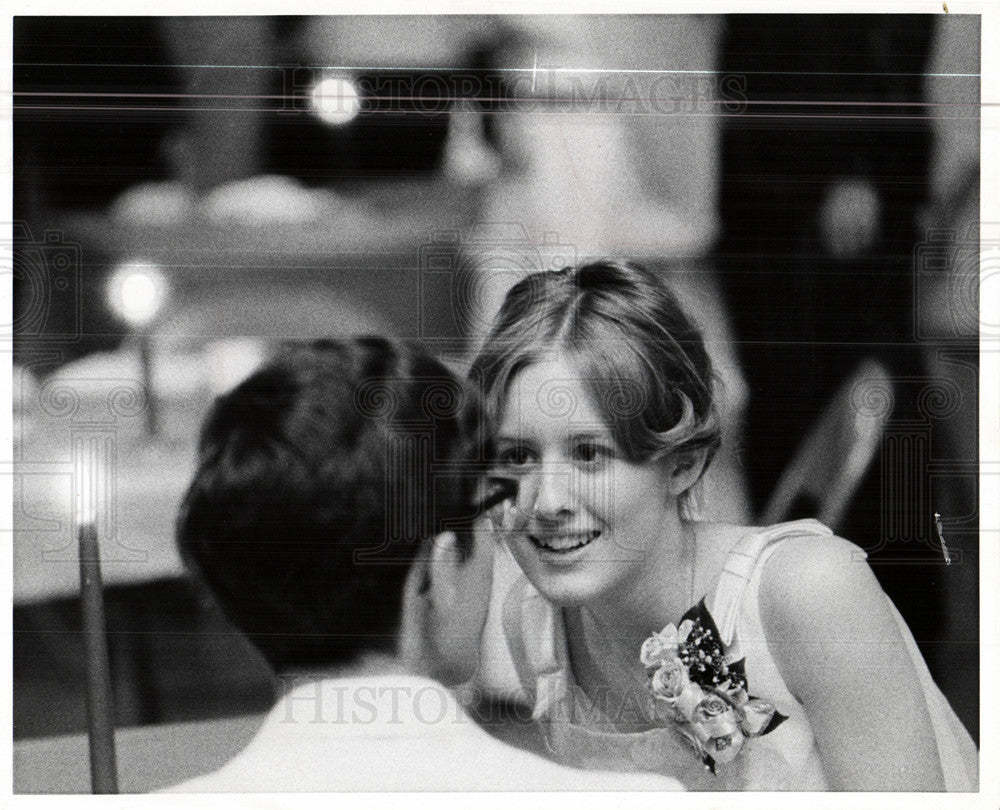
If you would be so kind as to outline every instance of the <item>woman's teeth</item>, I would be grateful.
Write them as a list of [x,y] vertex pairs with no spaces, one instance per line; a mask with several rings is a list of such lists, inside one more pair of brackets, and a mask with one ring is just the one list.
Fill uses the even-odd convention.
[[590,531],[590,532],[566,534],[552,534],[528,535],[534,544],[549,551],[564,552],[575,550],[586,546],[600,535],[600,531]]

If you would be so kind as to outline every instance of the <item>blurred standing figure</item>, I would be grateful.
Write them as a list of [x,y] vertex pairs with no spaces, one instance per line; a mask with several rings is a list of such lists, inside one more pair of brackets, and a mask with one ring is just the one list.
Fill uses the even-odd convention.
[[[532,270],[551,270],[592,256],[623,255],[638,259],[659,272],[702,328],[718,378],[717,394],[726,447],[705,484],[705,512],[718,520],[746,520],[749,516],[742,471],[735,452],[747,392],[736,358],[724,301],[712,267],[705,260],[719,234],[718,192],[722,114],[741,107],[744,97],[740,79],[717,72],[723,20],[719,15],[504,17],[493,61],[505,78],[505,94],[492,116],[500,165],[498,183],[483,205],[482,223],[523,223],[538,262],[512,267],[509,244],[477,231],[475,244],[468,245],[480,276],[481,338],[509,288]],[[549,258],[546,245],[556,239],[559,255]]]

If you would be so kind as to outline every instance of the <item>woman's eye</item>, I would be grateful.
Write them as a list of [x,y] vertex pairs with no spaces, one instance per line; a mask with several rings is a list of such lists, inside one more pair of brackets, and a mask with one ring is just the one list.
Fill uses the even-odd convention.
[[596,464],[604,461],[610,457],[612,451],[608,448],[599,444],[589,442],[585,442],[575,446],[573,450],[573,454],[576,461],[588,464]]
[[533,459],[533,455],[528,449],[521,446],[514,446],[503,450],[499,454],[499,460],[502,465],[509,467],[522,467],[530,463]]

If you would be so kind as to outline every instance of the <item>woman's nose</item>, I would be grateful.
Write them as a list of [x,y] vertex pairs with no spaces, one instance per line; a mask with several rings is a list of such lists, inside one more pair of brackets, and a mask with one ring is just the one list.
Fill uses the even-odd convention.
[[572,511],[572,501],[573,483],[571,479],[572,469],[570,465],[544,464],[539,470],[533,483],[529,488],[528,497],[534,499],[527,502],[527,506],[537,517],[553,519]]

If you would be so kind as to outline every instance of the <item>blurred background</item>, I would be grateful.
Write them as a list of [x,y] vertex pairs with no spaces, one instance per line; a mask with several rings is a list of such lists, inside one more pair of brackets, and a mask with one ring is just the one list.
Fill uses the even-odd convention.
[[521,275],[605,254],[639,259],[659,269],[702,324],[718,373],[726,444],[702,493],[705,517],[749,522],[817,515],[867,551],[876,574],[907,619],[936,679],[978,740],[978,553],[979,18],[955,15],[627,16],[466,17],[16,18],[14,22],[14,224],[7,246],[14,277],[14,738],[21,741],[84,731],[86,719],[72,500],[74,463],[85,444],[102,452],[101,535],[117,723],[124,727],[253,714],[269,707],[274,687],[266,666],[187,583],[173,547],[173,517],[193,467],[198,426],[212,398],[243,379],[281,340],[377,332],[426,341],[456,365],[467,362],[506,289]]

